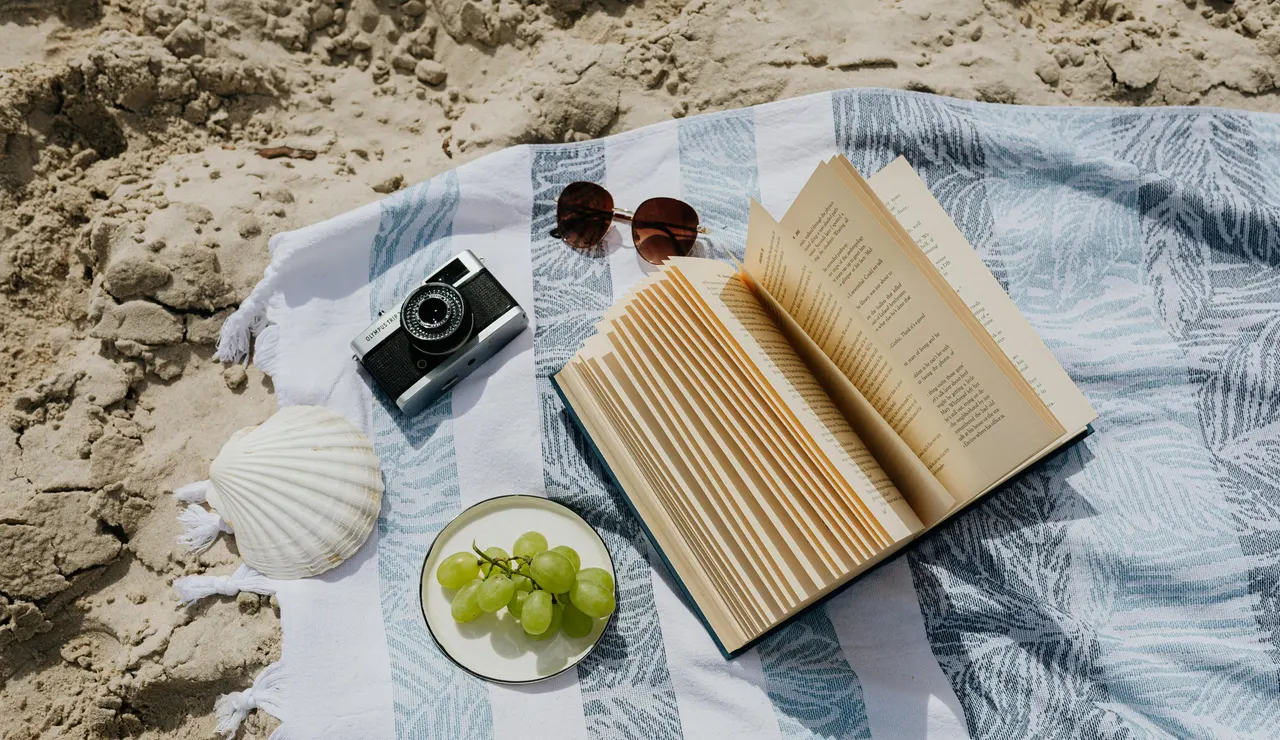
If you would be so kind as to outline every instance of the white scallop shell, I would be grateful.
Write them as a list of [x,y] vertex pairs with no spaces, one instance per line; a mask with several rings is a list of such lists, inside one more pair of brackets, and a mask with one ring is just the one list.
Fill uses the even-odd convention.
[[327,571],[355,553],[369,535],[379,513],[383,484],[379,461],[368,439],[351,422],[324,407],[294,406],[283,408],[260,426],[244,428],[232,436],[210,466],[210,484],[207,501],[231,525],[243,561],[267,576],[283,580],[307,577]]

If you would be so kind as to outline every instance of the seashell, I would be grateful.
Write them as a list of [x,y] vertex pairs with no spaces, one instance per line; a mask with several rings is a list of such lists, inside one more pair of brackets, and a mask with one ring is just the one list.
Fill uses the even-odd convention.
[[379,461],[368,439],[342,415],[318,406],[292,406],[283,408],[261,425],[243,429],[234,434],[211,464],[207,501],[230,525],[243,560],[264,575],[278,579],[293,579],[317,575],[330,569],[355,553],[370,534],[379,513],[383,484]]

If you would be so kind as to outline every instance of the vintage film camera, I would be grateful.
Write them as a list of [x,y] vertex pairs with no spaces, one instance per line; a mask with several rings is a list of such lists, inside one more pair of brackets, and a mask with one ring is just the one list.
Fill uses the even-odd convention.
[[357,360],[402,412],[411,415],[424,409],[523,331],[528,323],[526,314],[506,290],[471,251],[465,249],[411,291],[399,305],[380,314],[378,319],[350,343]]

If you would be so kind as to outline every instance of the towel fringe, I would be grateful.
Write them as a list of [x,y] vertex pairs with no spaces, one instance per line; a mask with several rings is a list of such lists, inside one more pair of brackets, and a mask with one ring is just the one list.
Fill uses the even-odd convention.
[[217,538],[219,532],[233,533],[231,526],[216,513],[196,504],[192,504],[178,516],[179,522],[184,526],[184,533],[177,538],[178,543],[185,546],[193,552],[201,552],[209,548]]
[[204,503],[207,499],[207,489],[210,484],[210,480],[204,480],[185,485],[173,491],[174,496],[181,502],[191,504]]
[[275,594],[275,588],[272,581],[243,562],[230,576],[197,575],[185,576],[175,580],[173,586],[182,604],[189,605],[210,595],[234,596],[243,591],[266,595]]
[[[272,259],[265,271],[263,277],[255,286],[233,314],[225,320],[220,330],[218,345],[213,357],[215,361],[234,363],[248,363],[252,337],[260,333],[267,323],[266,313],[268,301],[274,290],[280,274],[277,262],[284,257],[272,249]],[[280,235],[271,238],[273,243]]]
[[[216,731],[227,739],[235,735],[241,724],[250,712],[256,709],[261,709],[278,718],[283,699],[283,659],[265,667],[254,680],[251,687],[243,691],[221,695],[215,702]],[[281,738],[288,736],[279,734],[283,725],[270,737]]]

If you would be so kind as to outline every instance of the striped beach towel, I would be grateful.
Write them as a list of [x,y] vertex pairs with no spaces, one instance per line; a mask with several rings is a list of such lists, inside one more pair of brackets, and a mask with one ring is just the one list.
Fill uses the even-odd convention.
[[[364,428],[384,463],[386,490],[379,525],[357,556],[322,577],[276,584],[283,626],[283,659],[273,670],[271,707],[289,738],[799,738],[1280,736],[1280,117],[1216,109],[1054,109],[979,104],[893,90],[847,90],[669,122],[591,142],[509,148],[321,224],[274,237],[266,277],[225,327],[220,357],[243,360],[255,333],[254,361],[274,380],[278,403],[328,405]],[[580,254],[551,236],[557,193],[575,179],[601,183],[627,208],[655,195],[684,198],[713,232],[694,254],[742,256],[750,197],[780,216],[821,158],[846,154],[865,176],[905,154],[1097,410],[1096,434],[965,512],[939,531],[734,661],[723,660],[564,416],[550,381],[610,305],[650,269],[629,246],[626,231],[610,233],[602,254]],[[544,683],[516,688],[485,683],[456,668],[433,644],[419,610],[417,591],[422,559],[435,533],[464,507],[509,492],[544,495],[572,506],[603,534],[615,560],[622,599],[600,647],[578,667]],[[528,312],[532,328],[426,412],[407,420],[359,374],[347,343],[424,276],[464,248],[477,253]]]

